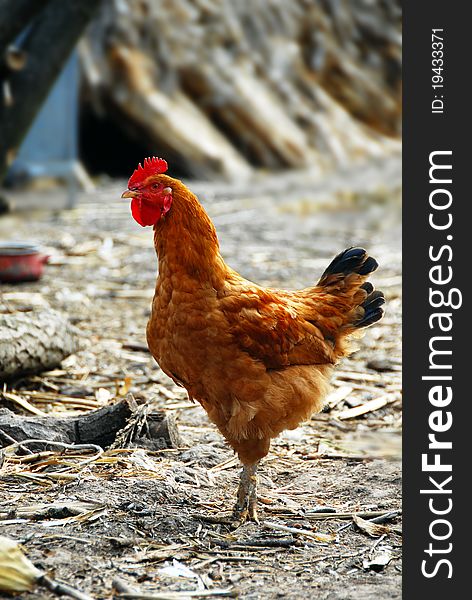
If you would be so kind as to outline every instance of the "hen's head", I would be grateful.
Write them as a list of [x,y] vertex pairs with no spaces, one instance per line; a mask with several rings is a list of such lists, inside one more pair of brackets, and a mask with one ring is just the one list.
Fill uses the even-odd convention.
[[170,177],[163,175],[167,170],[168,166],[166,161],[156,157],[144,159],[143,167],[140,163],[132,175],[128,182],[128,189],[122,194],[122,198],[131,198],[131,211],[134,218],[141,226],[153,226],[168,212],[172,204],[172,187],[168,184],[172,181]]

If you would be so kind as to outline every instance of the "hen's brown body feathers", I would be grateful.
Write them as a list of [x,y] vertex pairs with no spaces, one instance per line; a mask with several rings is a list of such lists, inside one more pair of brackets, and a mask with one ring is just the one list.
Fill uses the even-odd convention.
[[225,264],[220,254],[214,227],[196,198],[182,183],[165,175],[159,175],[159,180],[174,191],[172,209],[155,226],[155,243],[159,261],[159,273],[147,333],[149,349],[164,372],[187,389],[189,396],[200,403],[245,465],[253,465],[268,452],[271,439],[285,429],[293,429],[314,412],[320,410],[334,363],[348,352],[346,340],[357,328],[380,318],[379,307],[384,298],[364,281],[377,264],[360,249],[350,249],[335,259],[316,286],[293,292],[263,288],[246,280]]

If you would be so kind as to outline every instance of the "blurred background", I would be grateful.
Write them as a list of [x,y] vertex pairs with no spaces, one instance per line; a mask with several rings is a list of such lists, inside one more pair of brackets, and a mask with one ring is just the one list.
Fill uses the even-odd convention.
[[28,178],[41,176],[72,177],[83,187],[90,176],[128,177],[131,167],[148,155],[165,155],[175,175],[204,179],[240,180],[250,178],[255,171],[278,172],[291,169],[306,169],[321,174],[397,151],[401,124],[401,12],[398,0],[264,0],[232,2],[228,0],[104,0],[100,1],[6,0],[0,1],[0,38],[2,98],[0,112],[0,183],[23,185]]

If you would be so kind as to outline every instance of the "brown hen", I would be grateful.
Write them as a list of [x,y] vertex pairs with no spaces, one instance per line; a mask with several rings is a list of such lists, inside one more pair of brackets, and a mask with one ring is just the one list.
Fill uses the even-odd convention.
[[271,440],[285,429],[293,429],[322,407],[334,366],[339,359],[349,353],[348,339],[354,332],[379,320],[383,314],[384,295],[365,280],[379,265],[361,248],[349,248],[334,258],[315,286],[296,291],[263,288],[245,279],[225,264],[221,255],[214,226],[196,197],[183,183],[166,175],[167,162],[153,157],[140,164],[130,179],[123,197],[132,199],[132,214],[139,224],[154,226],[154,239],[159,265],[159,271],[147,333],[149,349],[163,371],[177,383],[185,387],[191,399],[198,401],[230,445],[237,453],[243,465],[234,513],[239,523],[248,517],[257,521],[256,469],[259,462],[269,451]]

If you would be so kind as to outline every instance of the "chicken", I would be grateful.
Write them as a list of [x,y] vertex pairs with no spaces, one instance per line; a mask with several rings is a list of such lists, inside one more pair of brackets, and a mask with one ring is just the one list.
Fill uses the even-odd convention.
[[272,440],[285,429],[294,429],[322,407],[333,369],[338,360],[349,353],[349,338],[356,332],[379,320],[383,314],[384,295],[365,280],[379,265],[363,248],[352,247],[342,252],[333,259],[316,285],[297,291],[264,288],[245,279],[227,265],[221,256],[215,228],[195,195],[180,181],[165,174],[167,161],[154,157],[146,159],[134,172],[122,197],[130,198],[133,218],[142,226],[153,226],[159,271],[147,332],[148,348],[165,374],[186,389],[190,398],[199,402],[240,459],[242,467],[234,515],[237,523],[248,519],[257,520],[256,470],[260,460],[267,455]]

